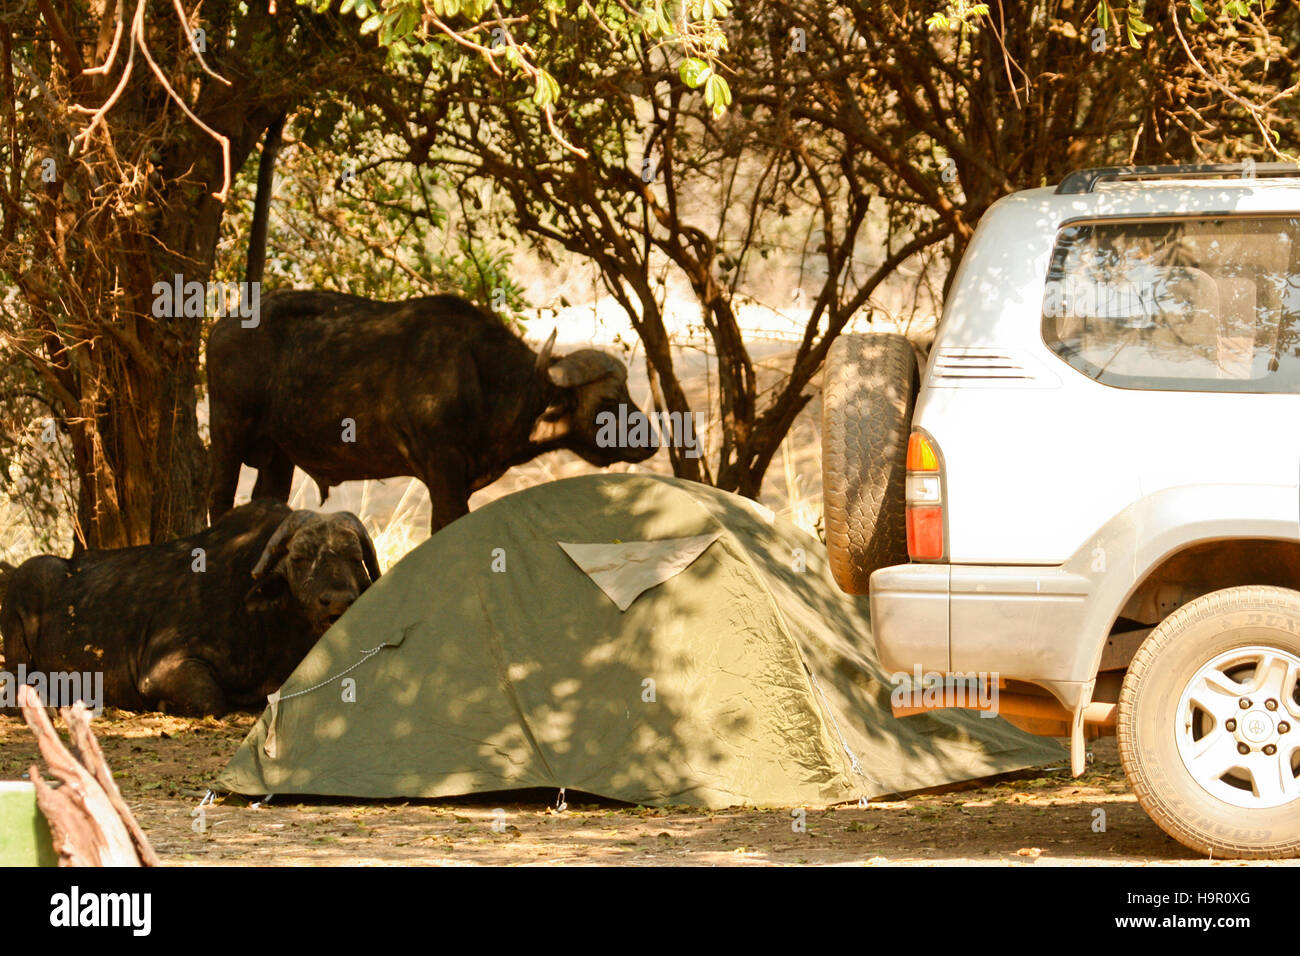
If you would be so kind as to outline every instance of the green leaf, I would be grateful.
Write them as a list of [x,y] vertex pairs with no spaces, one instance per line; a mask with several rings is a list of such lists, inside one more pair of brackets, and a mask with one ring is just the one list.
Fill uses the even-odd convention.
[[1189,6],[1191,11],[1191,15],[1194,22],[1203,22],[1208,18],[1204,8],[1203,0],[1189,0]]
[[360,35],[366,35],[378,29],[384,20],[382,14],[374,13],[361,24],[360,31]]
[[539,107],[545,107],[554,103],[559,99],[560,89],[558,82],[545,70],[541,70],[535,78],[535,88],[532,101]]
[[679,69],[679,74],[685,85],[692,89],[698,88],[713,71],[707,62],[698,58],[692,57],[684,60]]
[[1140,13],[1135,13],[1131,7],[1125,25],[1129,45],[1133,48],[1140,48],[1139,38],[1152,31],[1153,27],[1145,22],[1141,17]]
[[723,78],[715,73],[710,75],[705,85],[705,103],[714,108],[714,120],[726,112],[731,102],[731,88]]
[[397,31],[399,35],[405,37],[413,34],[419,25],[420,21],[420,12],[415,4],[407,4],[404,9],[398,21]]
[[732,97],[729,86],[724,78],[716,73],[710,73],[704,85],[704,96],[706,104],[712,108],[715,117],[720,116],[730,104]]
[[657,0],[652,6],[648,6],[642,11],[643,28],[649,37],[670,36],[674,33],[672,25],[664,13],[662,0]]

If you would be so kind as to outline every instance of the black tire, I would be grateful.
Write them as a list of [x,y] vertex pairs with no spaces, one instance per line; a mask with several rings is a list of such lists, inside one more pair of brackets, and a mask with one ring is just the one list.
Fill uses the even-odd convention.
[[894,334],[842,334],[831,346],[824,371],[822,441],[824,519],[830,566],[838,586],[848,594],[867,594],[869,576],[879,568],[908,562],[905,519],[905,459],[918,383],[916,356],[906,337]]
[[[1275,587],[1251,586],[1225,589],[1198,598],[1171,614],[1143,642],[1129,667],[1120,694],[1117,733],[1120,754],[1127,778],[1142,807],[1166,833],[1192,850],[1218,858],[1268,859],[1300,856],[1300,796],[1269,807],[1252,788],[1253,774],[1232,770],[1222,775],[1194,773],[1180,749],[1180,738],[1202,748],[1218,742],[1230,760],[1261,768],[1283,766],[1282,773],[1294,775],[1294,757],[1266,758],[1267,750],[1252,750],[1246,741],[1235,742],[1235,730],[1246,731],[1247,720],[1259,710],[1264,693],[1249,690],[1243,695],[1249,706],[1241,710],[1243,697],[1203,695],[1223,710],[1222,719],[1207,720],[1183,704],[1184,693],[1212,663],[1250,657],[1249,648],[1264,648],[1300,659],[1300,592]],[[1300,732],[1300,707],[1293,684],[1267,713],[1279,732],[1284,724],[1295,728],[1273,737],[1276,754],[1287,755]],[[1232,671],[1239,683],[1257,679],[1258,671],[1247,668]],[[1239,758],[1231,755],[1244,744],[1248,754]],[[1228,803],[1223,793],[1250,805]]]

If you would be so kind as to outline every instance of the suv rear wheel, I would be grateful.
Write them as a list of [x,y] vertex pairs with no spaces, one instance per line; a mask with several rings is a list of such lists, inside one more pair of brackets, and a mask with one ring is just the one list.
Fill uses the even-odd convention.
[[1190,848],[1216,857],[1277,858],[1300,855],[1300,624],[1300,593],[1283,588],[1251,586],[1226,589],[1197,598],[1167,617],[1144,641],[1129,667],[1120,696],[1117,733],[1123,767],[1141,805],[1166,833]]
[[910,342],[902,334],[843,334],[833,343],[826,360],[823,388],[823,489],[825,532],[830,566],[839,588],[850,594],[866,595],[870,575],[879,568],[907,562],[905,499],[906,453],[918,383],[917,362]]

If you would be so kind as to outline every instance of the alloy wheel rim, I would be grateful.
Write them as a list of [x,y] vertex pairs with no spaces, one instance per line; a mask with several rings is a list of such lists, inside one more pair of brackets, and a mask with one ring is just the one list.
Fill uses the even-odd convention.
[[1176,731],[1179,754],[1190,775],[1207,793],[1231,805],[1249,809],[1270,809],[1300,799],[1300,705],[1297,682],[1300,677],[1300,657],[1274,647],[1253,645],[1222,652],[1203,664],[1187,683],[1179,701]]

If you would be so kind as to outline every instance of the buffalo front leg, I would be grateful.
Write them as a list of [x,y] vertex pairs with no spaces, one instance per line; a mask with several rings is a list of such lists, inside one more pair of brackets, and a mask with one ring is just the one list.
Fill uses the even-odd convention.
[[170,712],[188,716],[221,716],[229,710],[226,696],[217,682],[210,664],[202,659],[183,656],[178,653],[161,658],[140,679],[137,687],[147,706],[156,710],[165,707]]
[[276,446],[271,452],[268,458],[258,469],[258,475],[252,495],[253,499],[270,498],[283,502],[288,502],[292,486],[294,464],[283,451]]

